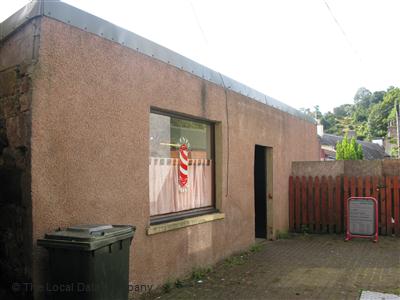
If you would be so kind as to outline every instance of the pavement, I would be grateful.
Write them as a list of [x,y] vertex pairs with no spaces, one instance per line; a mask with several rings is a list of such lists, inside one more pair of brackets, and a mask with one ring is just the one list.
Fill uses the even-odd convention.
[[362,293],[368,291],[400,295],[400,238],[380,237],[379,242],[375,243],[365,239],[356,239],[345,242],[343,236],[337,235],[295,235],[285,239],[274,241],[265,241],[254,245],[247,251],[231,257],[218,264],[211,269],[201,269],[195,270],[190,278],[178,280],[167,284],[149,294],[143,295],[141,299],[276,299],[359,299]]

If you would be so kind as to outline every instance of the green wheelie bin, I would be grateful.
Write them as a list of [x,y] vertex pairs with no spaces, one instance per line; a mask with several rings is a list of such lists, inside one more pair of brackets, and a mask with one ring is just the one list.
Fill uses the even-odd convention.
[[54,232],[46,234],[44,238],[37,241],[38,245],[46,248],[49,253],[49,280],[45,283],[46,299],[54,300],[63,299],[96,300],[127,300],[129,289],[129,261],[130,247],[136,227],[127,225],[104,225],[92,224],[90,225],[80,225],[68,227],[64,230],[59,229]]

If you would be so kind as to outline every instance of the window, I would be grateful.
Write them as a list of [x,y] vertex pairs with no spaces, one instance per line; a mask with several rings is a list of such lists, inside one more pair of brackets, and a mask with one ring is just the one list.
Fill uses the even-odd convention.
[[213,175],[214,171],[213,124],[158,112],[150,112],[150,138],[149,179],[150,213],[153,222],[159,216],[176,217],[186,212],[195,214],[208,211],[204,208],[213,208]]

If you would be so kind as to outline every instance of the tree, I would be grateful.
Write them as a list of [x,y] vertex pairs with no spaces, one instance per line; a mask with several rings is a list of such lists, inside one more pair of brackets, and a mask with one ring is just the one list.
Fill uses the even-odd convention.
[[361,144],[357,144],[357,143],[354,137],[349,141],[347,135],[342,139],[342,141],[337,142],[336,147],[336,160],[358,160],[363,159],[363,152]]
[[359,88],[355,94],[353,104],[344,104],[334,108],[332,112],[321,114],[318,105],[311,109],[305,108],[302,109],[303,112],[319,120],[324,127],[324,132],[328,134],[341,135],[348,130],[355,130],[357,140],[370,140],[376,137],[386,137],[388,132],[388,123],[396,118],[394,107],[395,103],[400,103],[400,89],[392,86],[385,91],[376,91],[372,92],[364,87]]
[[376,104],[372,107],[368,119],[368,136],[370,139],[376,137],[384,137],[387,135],[388,127],[388,123],[396,118],[395,104],[400,102],[400,88],[390,88],[383,98],[383,101]]
[[317,106],[314,106],[314,118],[320,120],[321,120],[323,116],[320,110],[320,109],[319,105],[315,105]]
[[358,159],[362,159],[360,160],[364,159],[363,149],[361,144],[358,144],[357,151],[357,152]]
[[376,104],[382,102],[386,92],[384,91],[377,91],[373,92],[370,102],[371,105]]
[[368,107],[370,104],[372,98],[372,94],[369,90],[364,87],[360,87],[362,88],[359,88],[354,97],[354,101],[355,105],[364,106],[362,107],[368,108]]
[[352,104],[344,104],[337,107],[336,106],[333,110],[333,113],[336,117],[341,118],[350,116],[352,111]]

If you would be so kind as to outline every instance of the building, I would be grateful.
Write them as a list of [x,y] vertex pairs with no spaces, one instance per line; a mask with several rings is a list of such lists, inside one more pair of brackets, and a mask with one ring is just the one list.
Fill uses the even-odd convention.
[[[344,139],[343,137],[330,134],[323,133],[320,137],[321,151],[321,160],[336,160],[336,144]],[[386,153],[384,148],[377,143],[370,142],[364,141],[356,140],[357,144],[361,144],[363,149],[364,159],[368,160],[381,159],[389,158],[390,156]]]
[[248,248],[259,237],[274,239],[277,233],[288,229],[288,182],[292,161],[319,160],[319,147],[314,120],[286,105],[139,36],[62,2],[54,1],[33,1],[1,24],[0,65],[0,200],[1,242],[0,273],[3,289],[9,290],[12,282],[33,282],[35,298],[40,297],[47,274],[47,252],[36,245],[36,240],[55,228],[85,223],[102,224],[131,224],[137,227],[131,253],[130,280],[135,283],[159,285],[170,279],[188,274],[195,267],[213,264],[233,253]]

